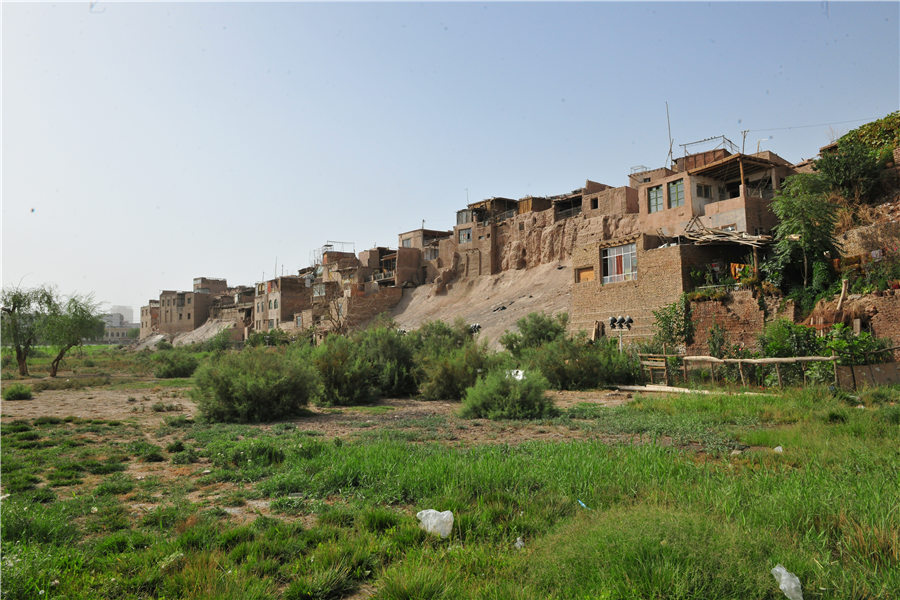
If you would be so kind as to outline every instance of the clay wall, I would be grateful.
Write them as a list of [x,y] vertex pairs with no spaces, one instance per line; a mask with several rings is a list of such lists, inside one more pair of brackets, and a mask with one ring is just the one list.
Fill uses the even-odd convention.
[[159,325],[159,300],[150,300],[148,305],[141,307],[141,326],[140,338],[142,339],[151,335],[157,332]]
[[[652,337],[654,319],[652,311],[677,300],[681,294],[689,288],[689,271],[694,266],[707,263],[710,259],[709,247],[695,246],[676,246],[646,249],[656,242],[650,235],[620,240],[622,244],[634,242],[636,246],[637,275],[635,280],[603,284],[601,257],[603,248],[619,245],[617,241],[593,244],[576,248],[572,258],[573,271],[585,267],[593,268],[594,280],[573,284],[570,317],[570,329],[591,331],[595,320],[605,325],[610,316],[629,315],[634,319],[634,326],[622,336],[627,339]],[[615,332],[606,331],[607,335],[619,335]]]
[[765,302],[768,318],[761,309],[758,301],[751,290],[738,290],[731,292],[730,298],[722,301],[695,301],[691,303],[691,316],[694,327],[694,342],[686,349],[689,355],[709,355],[709,330],[717,324],[724,330],[727,345],[740,344],[749,349],[758,350],[758,338],[767,323],[779,318],[785,318],[794,322],[797,316],[793,301],[784,301],[778,297],[766,297]]

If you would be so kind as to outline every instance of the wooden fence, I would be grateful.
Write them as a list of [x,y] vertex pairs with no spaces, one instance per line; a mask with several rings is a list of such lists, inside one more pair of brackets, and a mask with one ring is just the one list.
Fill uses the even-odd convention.
[[[821,356],[754,358],[739,358],[733,359],[708,356],[691,356],[663,353],[665,354],[639,354],[642,371],[646,371],[650,384],[655,382],[654,375],[661,373],[664,377],[666,385],[671,385],[671,379],[674,372],[681,370],[685,381],[688,380],[688,363],[709,364],[712,378],[716,382],[716,365],[737,365],[742,385],[747,385],[747,379],[744,369],[745,365],[755,366],[768,365],[773,366],[778,380],[779,387],[784,387],[780,366],[788,364],[800,364],[805,385],[806,383],[806,364],[816,362],[829,362],[833,364],[834,382],[835,386],[840,385],[837,363],[842,357],[833,353],[831,357]],[[900,346],[864,353],[862,362],[867,363],[872,354],[897,351],[900,347]],[[857,382],[855,366],[851,360],[849,365],[853,389],[857,390]],[[677,365],[670,364],[670,358],[681,362],[680,370]]]

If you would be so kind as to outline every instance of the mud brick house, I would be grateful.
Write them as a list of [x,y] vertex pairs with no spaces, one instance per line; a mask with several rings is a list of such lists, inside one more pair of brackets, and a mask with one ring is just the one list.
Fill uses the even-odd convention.
[[157,333],[159,325],[159,315],[160,301],[157,299],[149,299],[148,305],[141,307],[140,315],[140,338],[142,339]]
[[695,217],[699,217],[705,226],[757,235],[770,233],[777,221],[770,208],[775,191],[787,176],[795,173],[790,163],[768,151],[751,155],[733,154],[723,148],[675,159],[672,167],[630,174],[631,184],[636,187],[639,211],[644,230],[650,232],[660,231],[669,235],[677,234]]
[[182,291],[166,290],[161,292],[159,300],[159,324],[158,331],[168,336],[191,331],[206,322],[209,317],[210,307],[217,296],[227,292],[227,283],[225,279],[198,277],[193,280],[193,291]]
[[[411,258],[403,257],[401,262],[403,271],[399,274],[402,284],[414,279],[416,285],[433,282],[439,273],[440,241],[449,239],[453,235],[453,231],[440,231],[421,228],[398,235],[398,253],[402,251],[407,253]],[[418,253],[409,254],[409,249],[418,250]],[[416,277],[411,277],[414,271]],[[398,259],[402,258],[398,254]]]
[[313,282],[310,277],[298,274],[278,277],[256,284],[256,292],[253,301],[252,323],[254,331],[265,331],[278,328],[284,323],[292,324],[295,314],[311,307],[313,295]]
[[791,164],[770,152],[745,155],[718,148],[676,159],[671,168],[640,169],[629,174],[629,186],[613,188],[589,180],[584,188],[582,214],[589,219],[637,218],[637,231],[629,236],[614,235],[578,244],[572,255],[573,281],[570,325],[573,330],[593,330],[596,321],[603,325],[612,316],[629,314],[636,321],[628,337],[649,337],[652,333],[653,311],[676,300],[695,285],[690,272],[723,271],[729,264],[749,264],[748,253],[768,242],[767,235],[777,222],[770,208],[774,192],[793,171]]

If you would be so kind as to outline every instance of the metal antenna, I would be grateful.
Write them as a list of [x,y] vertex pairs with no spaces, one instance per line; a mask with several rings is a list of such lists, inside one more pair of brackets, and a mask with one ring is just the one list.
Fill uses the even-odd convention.
[[672,162],[672,156],[673,140],[671,134],[671,129],[668,102],[665,102],[666,107],[667,123],[668,134],[669,144],[668,155],[668,159],[667,167],[671,166]]

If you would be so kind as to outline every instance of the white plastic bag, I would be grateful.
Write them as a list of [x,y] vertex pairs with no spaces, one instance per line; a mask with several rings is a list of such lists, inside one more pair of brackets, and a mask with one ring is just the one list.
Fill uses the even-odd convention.
[[777,564],[775,568],[771,569],[771,573],[775,578],[779,585],[780,590],[791,600],[803,600],[803,598],[800,581],[798,577],[789,571],[781,564]]
[[452,511],[445,511],[441,512],[431,509],[427,509],[417,513],[417,517],[420,522],[420,527],[430,533],[438,534],[443,538],[448,537],[451,533],[454,520]]

